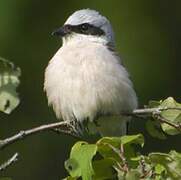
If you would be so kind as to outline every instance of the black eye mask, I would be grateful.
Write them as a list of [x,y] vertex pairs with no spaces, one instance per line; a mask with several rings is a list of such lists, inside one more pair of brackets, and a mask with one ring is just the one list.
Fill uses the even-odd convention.
[[95,26],[88,23],[82,23],[84,24],[75,25],[71,25],[69,24],[65,25],[62,27],[58,29],[52,33],[53,35],[62,36],[62,37],[68,34],[71,34],[71,32],[79,33],[80,34],[91,35],[100,36],[105,34],[105,32],[100,28]]
[[78,33],[81,34],[91,35],[100,36],[105,34],[103,30],[100,28],[87,23],[82,23],[84,24],[74,25],[66,25],[64,26],[68,26],[72,32]]

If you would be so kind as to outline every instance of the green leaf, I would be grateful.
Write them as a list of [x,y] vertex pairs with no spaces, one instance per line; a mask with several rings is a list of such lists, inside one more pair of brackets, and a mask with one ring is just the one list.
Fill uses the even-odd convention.
[[116,169],[117,171],[117,176],[118,180],[125,180],[125,173],[122,171],[118,169]]
[[173,108],[177,106],[177,102],[175,101],[173,97],[168,97],[168,98],[161,102],[160,107],[167,108]]
[[[118,161],[120,160],[119,154],[116,151],[120,151],[119,150],[121,142],[121,139],[118,137],[104,137],[102,138],[96,143],[98,147],[98,151],[101,155],[102,156],[105,158],[110,158],[114,159]],[[115,148],[116,152],[112,149]]]
[[180,180],[181,178],[181,153],[179,153],[175,151],[172,151],[169,153],[170,157],[171,155],[172,161],[167,164],[166,163],[166,168],[174,179]]
[[141,176],[140,172],[137,170],[131,170],[130,172],[129,170],[125,177],[125,180],[140,180],[140,176]]
[[[168,98],[162,101],[149,101],[149,103],[148,107],[151,108],[163,108],[166,110],[161,110],[161,112],[160,114],[162,118],[175,125],[181,124],[181,104],[175,101],[174,98],[170,97],[168,97]],[[170,135],[175,135],[181,133],[181,131],[180,131],[174,127],[166,123],[160,123],[161,127],[164,132]],[[162,139],[166,138],[165,137],[164,134],[156,130],[157,129],[156,127],[157,125],[152,123],[151,125],[148,121],[147,128],[150,134],[154,137],[158,137]],[[148,125],[149,123],[149,127]],[[170,108],[172,109],[169,109]]]
[[[169,121],[174,124],[176,125],[180,123],[181,123],[181,110],[177,109],[167,109],[169,110],[164,110],[161,112],[161,116],[168,121]],[[177,103],[172,97],[170,97],[168,98],[161,103],[160,107],[165,108],[181,108],[181,104]],[[161,126],[164,132],[165,132],[170,135],[175,135],[181,133],[181,131],[179,131],[175,128],[165,123],[162,123]]]
[[4,177],[0,178],[0,180],[13,180],[11,178],[7,177]]
[[157,164],[165,164],[171,162],[172,160],[171,156],[169,154],[156,152],[157,153],[150,153],[148,156],[152,163]]
[[65,163],[65,167],[71,176],[72,177],[82,177],[83,180],[91,180],[93,175],[94,175],[94,171],[92,165],[92,159],[96,153],[97,151],[97,145],[92,144],[88,144],[85,142],[77,142],[72,148],[70,155],[70,159],[68,159]]
[[166,139],[166,135],[162,132],[161,126],[159,122],[154,120],[147,120],[146,124],[146,128],[149,134],[153,137],[158,138],[163,140]]
[[[165,175],[166,171],[165,167],[162,165],[160,164],[155,165],[155,169],[154,167],[156,178],[155,176],[155,180],[163,180],[163,176]],[[164,178],[165,180],[165,177]]]
[[151,108],[157,108],[159,105],[160,107],[160,105],[162,101],[160,101],[150,100],[148,104],[148,107]]
[[142,135],[140,134],[136,135],[132,135],[119,137],[104,137],[100,139],[97,143],[98,147],[98,151],[103,157],[108,158],[112,158],[117,161],[120,162],[121,160],[120,155],[120,151],[121,143],[124,147],[124,154],[127,159],[128,157],[129,163],[131,163],[134,167],[137,163],[137,162],[133,160],[132,162],[131,158],[136,157],[135,149],[134,149],[133,145],[136,144],[143,146],[144,142],[144,139]]
[[156,166],[157,164],[161,164],[159,165],[163,166],[162,169],[164,168],[164,169],[166,172],[166,177],[169,177],[174,180],[180,180],[181,178],[181,154],[176,152],[177,151],[172,151],[168,154],[164,153],[150,153],[148,157],[150,159],[151,163]]
[[93,162],[93,168],[95,172],[95,175],[93,177],[94,180],[98,180],[102,179],[100,180],[114,179],[115,175],[116,177],[117,175],[113,167],[114,166],[116,162],[112,159],[109,159],[108,158],[99,160]]
[[142,148],[144,144],[144,138],[142,134],[138,134],[136,135],[132,135],[122,136],[121,138],[121,142],[123,145],[128,144],[139,144]]
[[[176,128],[165,123],[162,123],[161,126],[164,132],[170,135],[176,135],[181,133],[181,131],[177,130]],[[171,120],[168,120],[174,123],[176,125],[181,123],[181,114],[178,115],[178,116]],[[165,117],[167,117],[166,115]]]
[[122,145],[131,144],[138,144],[142,146],[144,145],[144,138],[142,134],[138,134],[136,135],[128,135],[120,137],[104,137],[100,139],[97,143],[98,145],[101,144],[110,144],[116,148],[119,148],[122,143]]
[[0,96],[0,111],[1,111],[8,114],[10,113],[16,108],[20,101],[17,94],[16,89],[20,82],[19,77],[21,74],[20,68],[14,66],[14,64],[7,60],[2,58],[0,58]]

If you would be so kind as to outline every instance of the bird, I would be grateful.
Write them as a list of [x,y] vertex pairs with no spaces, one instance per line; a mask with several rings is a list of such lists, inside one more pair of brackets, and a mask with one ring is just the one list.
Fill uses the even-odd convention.
[[121,59],[116,50],[114,33],[111,24],[107,18],[99,13],[98,11],[90,9],[82,9],[76,11],[68,17],[63,26],[55,30],[52,34],[61,38],[62,40],[62,45],[51,59],[46,67],[44,81],[44,89],[46,93],[48,101],[48,104],[52,106],[57,118],[67,122],[75,122],[78,126],[77,131],[82,135],[86,132],[89,134],[98,134],[101,136],[121,136],[126,134],[127,130],[127,123],[131,119],[123,113],[129,113],[136,109],[138,105],[137,96],[128,72],[124,66]]

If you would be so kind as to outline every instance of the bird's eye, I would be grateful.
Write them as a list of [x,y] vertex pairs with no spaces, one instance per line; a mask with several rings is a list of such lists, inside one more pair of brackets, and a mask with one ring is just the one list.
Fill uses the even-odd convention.
[[65,30],[70,31],[71,31],[71,25],[65,25]]
[[82,31],[87,31],[89,29],[89,25],[87,24],[82,24],[80,27]]

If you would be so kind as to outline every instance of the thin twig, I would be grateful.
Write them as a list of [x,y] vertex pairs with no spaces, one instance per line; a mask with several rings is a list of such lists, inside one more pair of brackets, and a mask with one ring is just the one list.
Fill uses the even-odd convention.
[[120,150],[116,148],[110,144],[108,144],[104,143],[107,145],[119,156],[122,162],[122,164],[117,163],[119,164],[117,164],[120,170],[124,171],[126,174],[129,170],[128,163],[124,155],[124,147],[122,143],[120,146]]
[[0,166],[0,171],[3,171],[4,170],[18,160],[18,158],[17,158],[19,154],[17,153],[16,152],[13,156],[1,165]]
[[125,172],[128,172],[129,170],[128,163],[125,157],[124,152],[124,147],[122,143],[120,146],[120,156],[123,163],[123,168]]
[[16,134],[10,137],[0,141],[0,149],[1,149],[19,140],[21,140],[28,136],[33,135],[33,134],[48,130],[52,130],[58,128],[60,128],[59,132],[63,132],[62,133],[70,135],[74,137],[79,137],[79,136],[76,132],[74,128],[71,124],[63,121],[64,122],[50,123],[52,124],[41,125],[41,126],[26,130],[23,130]]
[[164,123],[169,125],[173,127],[179,131],[181,131],[181,125],[180,124],[176,124],[169,121],[159,114],[154,114],[156,115],[153,115],[155,119],[157,119],[160,123]]

